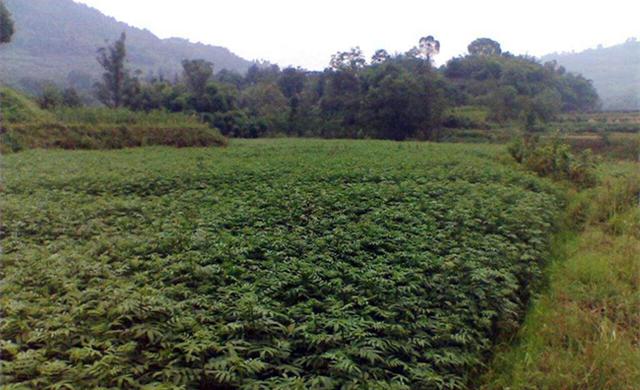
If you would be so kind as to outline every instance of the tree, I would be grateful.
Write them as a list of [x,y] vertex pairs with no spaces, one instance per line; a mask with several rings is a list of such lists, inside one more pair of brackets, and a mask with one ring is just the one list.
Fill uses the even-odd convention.
[[278,84],[283,94],[289,101],[289,133],[293,132],[295,125],[295,119],[297,118],[300,104],[300,94],[304,87],[306,76],[303,70],[289,67],[284,69],[280,78]]
[[413,47],[405,53],[405,56],[410,59],[416,59],[420,58],[421,54],[421,52],[419,48],[415,46]]
[[65,89],[62,94],[62,104],[67,107],[78,107],[82,106],[82,100],[79,95],[75,88],[71,87]]
[[487,38],[479,38],[471,42],[468,46],[468,50],[471,55],[484,56],[496,56],[502,53],[501,47],[499,43],[491,39]]
[[305,74],[303,70],[291,67],[287,67],[289,68],[284,69],[281,76],[278,81],[278,84],[282,92],[287,98],[291,98],[297,95],[303,90],[305,81]]
[[276,82],[279,77],[281,72],[279,66],[274,64],[262,63],[255,63],[248,69],[244,82],[247,85],[254,85],[260,82]]
[[51,110],[56,108],[62,106],[63,102],[63,95],[59,88],[54,84],[47,84],[43,89],[42,94],[38,97],[37,101],[41,109]]
[[277,85],[273,83],[265,82],[250,86],[244,90],[241,99],[241,107],[247,110],[252,117],[264,120],[268,130],[274,133],[287,131],[287,123],[288,117],[287,113],[289,104],[288,100]]
[[430,62],[435,55],[439,54],[440,50],[440,42],[433,37],[434,36],[429,35],[420,39],[419,44],[419,50],[421,55]]
[[403,67],[401,63],[392,63],[391,61],[381,66],[370,69],[366,74],[368,87],[364,99],[360,122],[360,126],[375,131],[372,135],[379,138],[399,140],[415,137],[430,137],[433,129],[440,125],[444,104],[441,92],[436,87],[435,74],[430,72],[413,72],[409,69]]
[[371,62],[373,64],[381,64],[387,61],[391,58],[387,51],[383,49],[380,49],[376,51],[372,57]]
[[44,86],[40,95],[37,100],[38,104],[42,109],[51,110],[61,107],[78,107],[82,105],[81,99],[76,90],[72,88],[68,88],[62,91],[57,85],[50,83]]
[[362,68],[366,65],[366,61],[363,55],[362,51],[359,47],[355,47],[350,49],[349,51],[339,52],[333,55],[330,62],[330,66],[335,70],[345,71],[349,71],[354,72]]
[[95,94],[97,99],[108,107],[114,108],[118,108],[123,105],[127,82],[130,77],[125,66],[126,54],[126,49],[125,44],[126,36],[123,31],[120,38],[110,47],[99,48],[97,60],[105,71],[102,77],[102,82],[95,84]]
[[10,13],[4,4],[3,0],[0,0],[0,44],[5,43],[9,43],[15,31],[14,24]]
[[560,111],[562,107],[562,98],[560,94],[557,90],[551,88],[547,88],[532,99],[531,109],[541,121],[546,122],[553,120]]
[[184,79],[190,92],[198,98],[203,96],[206,90],[208,83],[212,77],[214,72],[213,64],[207,61],[200,59],[195,60],[186,60],[182,61]]

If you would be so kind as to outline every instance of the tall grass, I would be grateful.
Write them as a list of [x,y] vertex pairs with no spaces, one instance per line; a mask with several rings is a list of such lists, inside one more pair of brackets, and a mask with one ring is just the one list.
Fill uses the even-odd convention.
[[3,130],[0,134],[0,153],[6,153],[35,148],[94,149],[110,149],[154,145],[166,145],[182,147],[193,146],[225,145],[227,141],[217,129],[211,128],[196,116],[179,113],[171,113],[163,111],[135,112],[124,109],[90,108],[64,108],[51,112],[40,109],[33,101],[17,92],[4,87],[0,92],[2,102]]
[[640,165],[631,163],[606,164],[599,170],[600,185],[573,195],[567,213],[567,228],[558,237],[554,246],[555,259],[548,272],[549,282],[548,289],[534,303],[525,323],[514,342],[502,345],[480,387],[486,389],[640,389],[640,210],[638,206],[638,195],[640,191]]
[[135,112],[125,109],[115,109],[95,108],[62,108],[58,109],[54,112],[56,119],[62,122],[70,124],[101,125],[105,124],[116,125],[134,125],[157,126],[171,126],[169,127],[183,126],[190,127],[203,125],[197,116],[180,113],[174,113],[158,110],[147,112]]
[[[41,122],[54,120],[54,116],[50,112],[40,109],[36,103],[25,96],[9,88],[1,87],[0,90],[0,115],[5,126],[9,123],[32,122],[37,121]],[[0,122],[0,126],[4,125]]]

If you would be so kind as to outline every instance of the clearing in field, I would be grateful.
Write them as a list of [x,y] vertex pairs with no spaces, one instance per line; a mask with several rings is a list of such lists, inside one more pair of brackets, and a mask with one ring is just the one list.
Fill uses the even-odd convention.
[[335,388],[353,386],[408,388],[463,388],[481,369],[497,336],[516,329],[532,289],[540,277],[552,224],[560,205],[556,191],[543,181],[494,161],[495,147],[487,146],[351,141],[280,140],[276,141],[234,141],[230,148],[174,149],[161,147],[114,151],[29,151],[4,157],[1,312],[3,370],[5,382],[41,388],[56,386],[133,388],[143,385],[171,384],[188,388]]

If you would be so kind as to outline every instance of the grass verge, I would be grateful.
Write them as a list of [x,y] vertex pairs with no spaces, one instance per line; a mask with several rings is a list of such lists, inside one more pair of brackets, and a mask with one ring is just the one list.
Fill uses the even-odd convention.
[[226,146],[227,140],[218,130],[210,127],[196,117],[180,113],[171,113],[162,111],[142,112],[134,112],[124,109],[112,110],[104,108],[66,108],[52,112],[43,110],[27,97],[8,88],[0,88],[1,113],[0,132],[0,153],[9,153],[38,148],[87,149],[116,149],[128,147],[159,145],[183,147],[194,146]]
[[549,285],[545,292],[535,300],[522,328],[513,342],[503,344],[498,350],[480,389],[640,389],[640,236],[640,210],[637,205],[640,177],[638,164],[628,163],[605,164],[599,173],[601,183],[596,187],[572,195],[567,214],[567,227],[557,237],[554,247],[554,261],[548,271]]

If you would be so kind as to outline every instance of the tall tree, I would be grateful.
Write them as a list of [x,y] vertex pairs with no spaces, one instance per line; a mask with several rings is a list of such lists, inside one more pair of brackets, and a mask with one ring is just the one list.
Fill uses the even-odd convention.
[[376,51],[372,57],[371,62],[373,64],[381,64],[387,61],[391,58],[387,51],[383,49],[380,49]]
[[298,116],[298,114],[300,103],[300,94],[303,90],[305,83],[306,75],[304,71],[289,66],[288,68],[284,69],[280,78],[278,84],[283,94],[289,101],[289,127],[288,132],[291,133],[295,130],[295,121]]
[[501,47],[499,43],[491,39],[487,38],[479,38],[471,42],[468,46],[468,50],[471,55],[492,56],[500,55],[502,52]]
[[0,44],[10,42],[15,30],[13,21],[10,13],[4,4],[3,0],[0,0]]
[[362,68],[366,65],[366,61],[363,55],[362,51],[359,47],[355,47],[350,49],[349,51],[339,52],[333,55],[330,62],[330,66],[335,70],[346,71],[350,71],[354,72]]
[[126,45],[125,47],[126,36],[124,32],[118,40],[110,47],[106,47],[98,49],[98,55],[97,59],[105,71],[102,77],[102,82],[95,84],[95,96],[105,105],[112,108],[117,108],[123,106],[126,90],[126,85],[130,77],[125,65],[126,55]]
[[205,94],[208,82],[212,79],[214,71],[214,67],[212,63],[201,59],[195,60],[186,60],[182,61],[184,79],[190,91],[196,98],[200,98]]
[[419,50],[422,56],[430,62],[435,55],[439,54],[440,50],[440,42],[433,37],[434,36],[429,35],[420,39],[419,44]]

